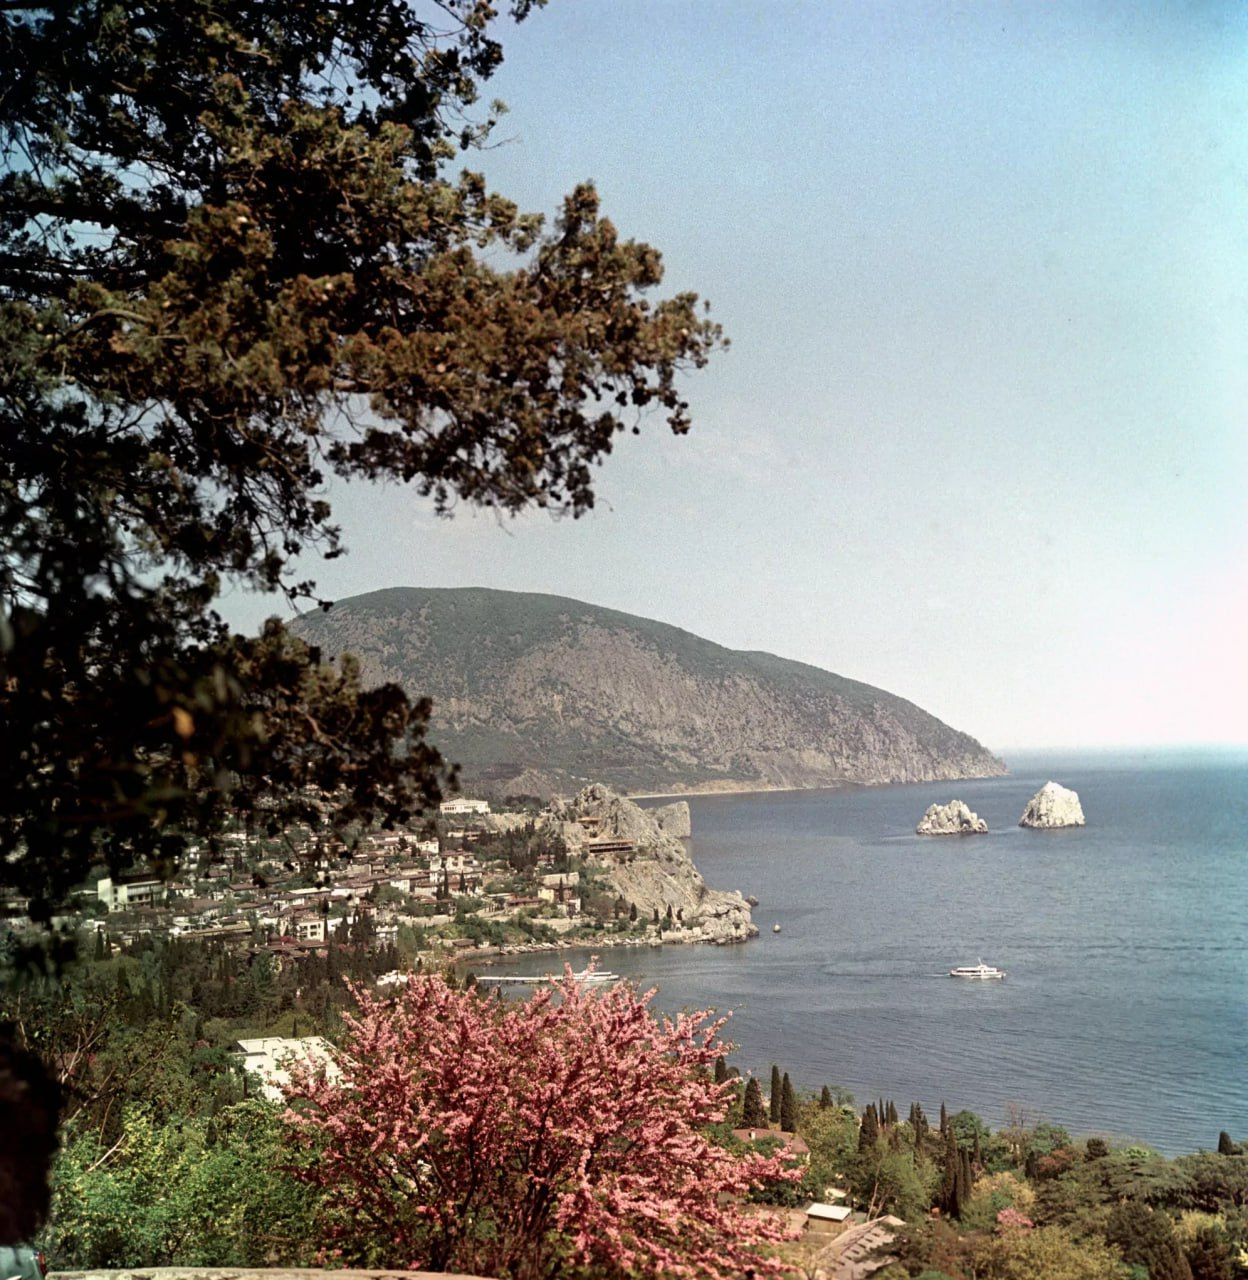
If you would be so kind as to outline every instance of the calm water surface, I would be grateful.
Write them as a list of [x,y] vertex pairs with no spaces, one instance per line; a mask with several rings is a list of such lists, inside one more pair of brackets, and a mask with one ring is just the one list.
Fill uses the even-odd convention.
[[[734,1063],[764,1073],[775,1060],[801,1087],[841,1084],[863,1103],[882,1094],[905,1112],[913,1099],[928,1110],[971,1108],[997,1126],[1012,1102],[1081,1134],[1132,1136],[1170,1155],[1216,1145],[1219,1129],[1248,1139],[1248,753],[1012,758],[1009,778],[903,787],[692,798],[693,856],[710,885],[757,895],[761,938],[744,946],[610,950],[603,964],[657,990],[659,1008],[709,1007],[733,1014],[726,1035],[739,1045]],[[1079,791],[1088,826],[1059,832],[1030,832],[1015,825],[1028,799],[1049,777]],[[912,830],[928,804],[962,798],[989,823],[989,836],[939,839],[915,837]],[[973,983],[948,979],[948,968],[980,959],[1009,971],[1006,982]]]

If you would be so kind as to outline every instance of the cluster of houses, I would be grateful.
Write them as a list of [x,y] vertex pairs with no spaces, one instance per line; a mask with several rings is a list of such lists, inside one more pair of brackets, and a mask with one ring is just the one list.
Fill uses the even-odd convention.
[[242,876],[248,837],[238,832],[224,836],[225,858],[204,865],[193,879],[165,880],[140,873],[101,878],[95,890],[104,915],[95,925],[123,944],[140,933],[156,930],[186,938],[264,947],[280,960],[325,951],[337,935],[364,922],[369,941],[380,946],[395,942],[403,924],[435,928],[454,919],[455,899],[473,898],[476,917],[486,922],[515,920],[522,913],[547,917],[542,921],[558,933],[577,927],[581,913],[579,875],[575,870],[554,871],[548,856],[526,877],[523,892],[492,892],[489,885],[515,876],[504,860],[477,857],[484,824],[472,821],[489,815],[488,801],[457,798],[442,804],[436,837],[399,832],[379,832],[363,837],[349,857],[341,842],[293,848],[290,857],[245,857],[251,872]]

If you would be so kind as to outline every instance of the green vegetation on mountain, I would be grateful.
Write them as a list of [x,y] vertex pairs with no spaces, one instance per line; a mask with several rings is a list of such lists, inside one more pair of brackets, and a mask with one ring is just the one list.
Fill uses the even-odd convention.
[[854,680],[766,653],[734,651],[667,624],[556,596],[482,589],[395,588],[342,600],[329,611],[305,615],[292,629],[326,656],[355,654],[366,683],[390,682],[433,702],[430,737],[447,757],[461,764],[467,784],[503,792],[573,789],[589,777],[626,790],[817,786],[910,782],[1001,774],[1005,766],[975,741],[900,697]]

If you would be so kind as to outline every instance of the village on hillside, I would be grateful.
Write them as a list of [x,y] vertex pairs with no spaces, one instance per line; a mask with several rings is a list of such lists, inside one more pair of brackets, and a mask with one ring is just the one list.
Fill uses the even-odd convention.
[[[361,832],[350,847],[341,839],[295,831],[274,839],[258,838],[239,826],[222,834],[216,849],[199,846],[169,880],[144,870],[104,876],[78,890],[72,912],[56,921],[60,927],[94,933],[96,954],[120,951],[146,936],[168,936],[271,957],[277,970],[346,946],[387,953],[401,969],[458,959],[548,950],[582,941],[598,946],[639,945],[684,940],[684,907],[648,905],[644,913],[612,887],[609,865],[638,857],[634,841],[604,829],[600,816],[559,813],[531,802],[526,809],[493,813],[488,800],[452,798],[407,830]],[[27,904],[13,895],[2,904],[5,917],[19,927]]]

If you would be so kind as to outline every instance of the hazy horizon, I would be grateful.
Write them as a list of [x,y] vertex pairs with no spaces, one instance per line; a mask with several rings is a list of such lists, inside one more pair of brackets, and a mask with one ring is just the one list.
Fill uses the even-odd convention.
[[[1248,738],[1248,245],[1248,8],[1229,5],[852,3],[841,6],[645,1],[610,7],[555,2],[516,28],[499,25],[506,61],[485,92],[510,104],[495,148],[467,161],[523,208],[553,213],[574,183],[592,177],[620,233],[654,243],[668,267],[662,295],[690,288],[709,298],[733,345],[685,383],[695,427],[679,440],[651,418],[599,471],[599,507],[582,521],[463,512],[445,522],[409,493],[359,486],[329,492],[352,552],[340,561],[305,566],[330,598],[394,586],[488,586],[563,595],[672,624],[730,648],[764,650],[880,687],[911,701],[1004,756],[1003,741],[1058,747],[1244,743]],[[222,607],[233,623],[252,628],[281,602],[229,596]]]

